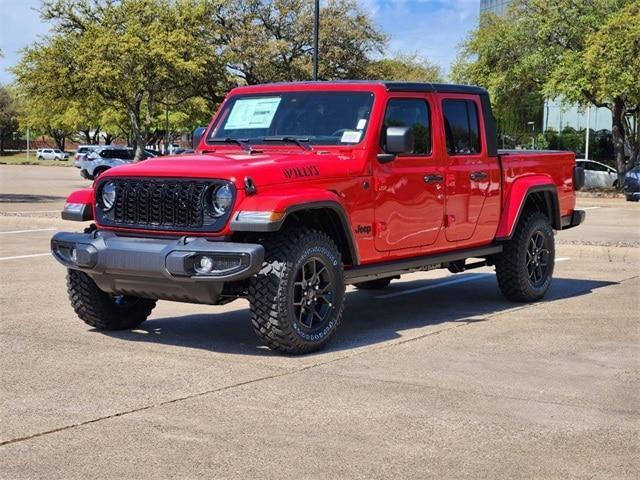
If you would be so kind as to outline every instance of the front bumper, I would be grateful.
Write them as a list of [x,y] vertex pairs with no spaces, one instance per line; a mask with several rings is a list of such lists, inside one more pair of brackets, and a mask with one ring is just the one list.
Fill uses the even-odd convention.
[[[54,257],[67,268],[85,271],[104,292],[188,302],[213,304],[217,303],[225,283],[246,279],[260,270],[264,256],[263,245],[212,241],[197,237],[184,237],[177,239],[144,238],[119,236],[111,232],[96,231],[91,233],[58,233],[51,239],[51,249]],[[212,270],[205,274],[195,270],[202,255],[211,259]]]

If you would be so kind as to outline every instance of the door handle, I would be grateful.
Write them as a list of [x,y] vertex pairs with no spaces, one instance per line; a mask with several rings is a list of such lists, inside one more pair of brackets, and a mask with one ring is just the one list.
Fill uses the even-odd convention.
[[485,172],[481,171],[478,171],[470,173],[470,179],[474,181],[483,180],[487,178],[488,176],[489,175]]
[[423,177],[425,183],[440,183],[444,181],[444,177],[442,175],[436,174],[428,174]]

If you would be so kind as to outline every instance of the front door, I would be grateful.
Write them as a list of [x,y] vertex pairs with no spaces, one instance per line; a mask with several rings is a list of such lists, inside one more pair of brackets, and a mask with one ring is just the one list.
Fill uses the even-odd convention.
[[377,250],[386,251],[420,247],[433,244],[442,228],[444,208],[444,166],[438,163],[433,153],[432,141],[430,96],[413,96],[389,98],[386,108],[383,129],[381,133],[381,150],[384,150],[384,143],[386,127],[391,126],[412,127],[414,131],[415,147],[412,153],[397,155],[395,159],[388,163],[377,163],[374,169],[376,194],[375,207],[375,245]]

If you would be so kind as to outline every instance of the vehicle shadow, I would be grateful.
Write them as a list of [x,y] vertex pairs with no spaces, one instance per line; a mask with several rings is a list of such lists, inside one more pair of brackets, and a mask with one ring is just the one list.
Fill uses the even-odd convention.
[[[393,283],[386,289],[378,291],[354,291],[348,293],[343,322],[332,342],[322,351],[312,355],[316,355],[370,345],[398,338],[402,331],[451,322],[486,321],[489,316],[523,305],[506,301],[499,292],[494,273],[466,273],[444,279],[411,281]],[[128,341],[148,342],[234,354],[268,356],[281,354],[272,352],[260,343],[251,328],[248,307],[219,313],[206,313],[176,317],[153,318],[133,331],[99,332],[102,334]],[[609,286],[617,282],[561,278],[556,278],[544,302],[590,294],[595,289]],[[460,280],[440,287],[436,285],[453,279]],[[203,310],[217,307],[202,306]]]
[[59,196],[27,194],[14,194],[0,193],[0,203],[49,203],[64,200],[66,197]]

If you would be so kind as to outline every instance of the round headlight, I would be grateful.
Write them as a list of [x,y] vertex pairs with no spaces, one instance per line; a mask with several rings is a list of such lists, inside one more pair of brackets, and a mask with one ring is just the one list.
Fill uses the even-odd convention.
[[223,215],[227,213],[231,207],[233,202],[233,193],[231,189],[228,185],[222,185],[216,189],[212,197],[212,208],[214,216],[218,217]]
[[106,211],[110,210],[113,206],[115,202],[116,196],[116,186],[114,182],[107,182],[102,189],[102,203]]

